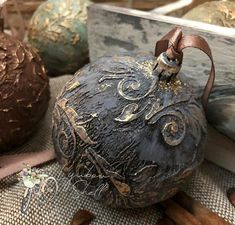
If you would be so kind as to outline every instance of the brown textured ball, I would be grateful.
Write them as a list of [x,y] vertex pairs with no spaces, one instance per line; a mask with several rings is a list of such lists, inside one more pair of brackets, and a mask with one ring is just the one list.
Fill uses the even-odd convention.
[[44,115],[47,109],[50,96],[49,89],[49,81],[44,68],[39,57],[34,50],[12,37],[4,33],[0,33],[0,152],[22,144],[26,141],[35,129],[38,123]]

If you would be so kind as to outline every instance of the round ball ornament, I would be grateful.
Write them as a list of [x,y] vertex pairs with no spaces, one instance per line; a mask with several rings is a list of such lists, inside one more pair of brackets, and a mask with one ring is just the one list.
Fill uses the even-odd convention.
[[229,1],[210,1],[202,4],[194,8],[184,15],[183,18],[202,22],[218,25],[231,28],[235,28],[235,2]]
[[[195,95],[186,78],[182,74],[178,74],[182,60],[182,51],[181,47],[190,44],[194,47],[199,47],[185,35],[181,40],[182,34],[181,29],[177,28],[171,31],[161,40],[157,42],[155,55],[143,53],[109,57],[103,57],[94,62],[89,64],[79,71],[75,75],[65,86],[56,103],[53,114],[53,141],[58,160],[67,176],[69,176],[77,189],[100,202],[113,207],[142,207],[153,204],[168,198],[175,194],[195,168],[199,166],[203,159],[203,149],[206,138],[206,121],[203,106],[205,107],[214,80],[214,71],[212,66],[211,75],[203,96],[203,101]],[[204,39],[196,37],[205,52],[210,54],[210,50]]]
[[41,62],[40,58],[35,51],[18,40],[7,34],[0,32],[0,152],[22,144],[29,138],[35,129],[36,126],[43,117],[48,107],[49,97],[49,81],[44,67]]
[[87,62],[88,58],[87,27],[86,29],[87,11],[86,9],[89,4],[89,0],[48,0],[39,7],[34,14],[31,20],[28,35],[29,43],[37,49],[47,69],[51,75],[56,75],[68,73],[73,73]]

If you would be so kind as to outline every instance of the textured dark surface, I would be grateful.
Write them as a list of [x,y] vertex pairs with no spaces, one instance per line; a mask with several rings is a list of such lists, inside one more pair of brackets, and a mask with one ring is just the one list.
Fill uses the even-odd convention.
[[34,50],[28,47],[17,40],[4,33],[0,33],[0,151],[4,151],[11,148],[19,145],[25,142],[36,128],[37,123],[41,120],[47,109],[49,100],[49,84],[45,69],[44,68],[38,55],[34,51]]
[[192,89],[183,78],[173,80],[167,84],[166,81],[158,81],[158,76],[153,71],[155,57],[143,53],[137,56],[103,57],[94,63],[90,64],[75,74],[74,78],[66,84],[56,103],[53,115],[53,140],[58,159],[65,172],[79,190],[101,202],[114,207],[143,207],[165,199],[173,195],[197,166],[201,163],[203,156],[203,149],[206,137],[206,123],[203,110],[199,99],[193,94]]

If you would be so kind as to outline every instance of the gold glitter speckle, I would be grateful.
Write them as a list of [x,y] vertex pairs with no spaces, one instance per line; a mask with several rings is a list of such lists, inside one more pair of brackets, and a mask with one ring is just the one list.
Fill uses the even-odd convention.
[[174,79],[169,82],[163,81],[159,81],[159,86],[158,86],[160,90],[170,91],[174,91],[175,94],[177,94],[180,89],[181,89],[183,84],[182,83],[179,79],[175,78],[177,79]]

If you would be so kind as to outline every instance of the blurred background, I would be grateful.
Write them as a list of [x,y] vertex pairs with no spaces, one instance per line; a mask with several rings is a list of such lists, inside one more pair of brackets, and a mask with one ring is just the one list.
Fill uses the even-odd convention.
[[[181,17],[194,7],[209,1],[207,0],[178,0],[180,1],[174,0],[93,0],[94,3],[106,4],[134,9],[148,11],[153,10],[160,7],[160,10],[157,9],[156,13],[165,14],[170,16]],[[47,0],[7,0],[5,14],[7,14],[6,28],[9,28],[17,30],[22,29],[23,24],[27,30],[30,20],[32,16],[35,11],[42,3]],[[235,2],[235,0],[230,0],[230,2]]]

